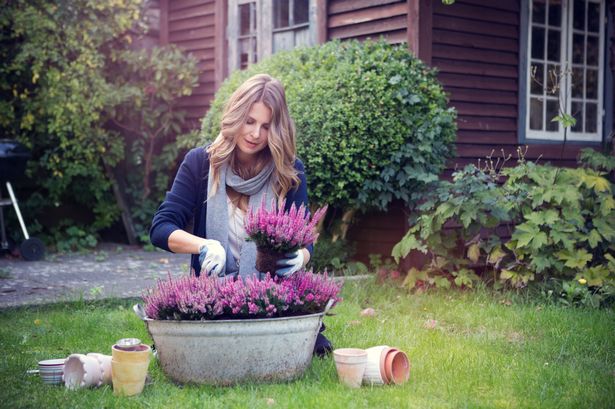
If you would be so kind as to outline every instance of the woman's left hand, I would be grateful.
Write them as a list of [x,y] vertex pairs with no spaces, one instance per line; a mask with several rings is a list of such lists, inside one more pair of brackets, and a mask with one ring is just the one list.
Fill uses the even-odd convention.
[[294,252],[285,254],[285,258],[279,259],[276,264],[281,268],[276,270],[276,275],[283,277],[287,277],[293,274],[303,268],[305,259],[304,253],[304,249],[300,249]]

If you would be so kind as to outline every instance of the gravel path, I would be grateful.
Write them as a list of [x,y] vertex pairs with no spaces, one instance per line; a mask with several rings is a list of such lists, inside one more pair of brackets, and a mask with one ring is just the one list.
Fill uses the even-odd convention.
[[164,278],[170,273],[175,276],[188,273],[189,255],[182,255],[159,251],[145,251],[139,247],[104,243],[94,251],[81,254],[48,255],[44,261],[30,262],[9,256],[0,257],[0,308],[30,304],[38,304],[59,301],[77,300],[82,297],[87,299],[140,296],[144,289],[152,288],[158,278]]

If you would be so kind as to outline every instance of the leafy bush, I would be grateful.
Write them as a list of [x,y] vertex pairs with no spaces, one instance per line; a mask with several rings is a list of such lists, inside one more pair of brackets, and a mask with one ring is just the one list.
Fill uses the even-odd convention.
[[345,269],[353,256],[354,256],[355,250],[354,246],[345,239],[339,239],[333,242],[329,236],[320,235],[316,244],[315,242],[313,253],[308,266],[315,271],[328,271],[336,273],[341,270]]
[[[612,185],[598,171],[583,168],[569,169],[531,163],[522,158],[516,166],[497,171],[490,161],[483,169],[471,165],[455,173],[452,182],[441,181],[428,200],[416,208],[421,214],[401,241],[393,248],[393,255],[398,259],[405,256],[413,249],[430,255],[431,261],[425,269],[411,271],[405,283],[410,287],[423,277],[443,274],[453,276],[457,285],[470,285],[477,278],[473,271],[479,267],[487,268],[498,279],[517,287],[524,287],[532,280],[555,278],[567,280],[586,280],[589,287],[600,287],[615,282],[615,204]],[[508,229],[508,236],[498,229]]]
[[[96,235],[100,230],[112,226],[119,218],[121,196],[128,196],[128,217],[132,216],[141,224],[148,222],[168,183],[167,174],[177,159],[177,146],[162,147],[161,142],[178,132],[184,117],[172,104],[176,97],[189,94],[196,83],[196,64],[172,48],[138,52],[131,51],[144,32],[146,24],[143,11],[148,2],[133,0],[106,2],[87,0],[59,2],[17,0],[4,3],[0,11],[0,134],[8,138],[18,139],[33,151],[27,172],[30,185],[25,187],[28,199],[22,205],[33,225],[40,226],[45,237],[60,247],[74,247],[71,239],[64,245],[56,240],[73,234],[66,229],[71,225],[88,235]],[[58,209],[66,223],[45,225],[39,221]],[[148,227],[141,226],[138,233]]]
[[285,86],[289,108],[297,128],[298,154],[305,163],[311,200],[319,205],[325,204],[346,210],[375,208],[386,209],[393,199],[400,199],[409,204],[443,169],[446,158],[451,156],[455,134],[455,112],[447,107],[446,96],[436,78],[435,72],[409,53],[406,45],[392,46],[383,42],[332,41],[319,46],[278,53],[244,71],[235,71],[221,86],[202,125],[201,139],[209,142],[218,134],[223,107],[230,94],[247,78],[258,73],[267,73],[280,80]]
[[185,111],[178,108],[179,97],[190,95],[198,83],[198,72],[196,59],[184,53],[174,45],[134,51],[130,50],[111,51],[111,62],[106,72],[107,80],[111,88],[110,97],[114,98],[105,109],[106,129],[123,139],[124,158],[110,176],[125,188],[125,192],[137,235],[147,234],[152,216],[169,186],[169,177],[176,166],[179,150],[177,144],[167,143],[174,138],[185,138],[182,134],[185,123]]

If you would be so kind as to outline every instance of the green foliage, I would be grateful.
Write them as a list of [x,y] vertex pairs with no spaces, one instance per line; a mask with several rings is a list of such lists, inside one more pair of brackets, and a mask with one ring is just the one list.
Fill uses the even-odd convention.
[[65,220],[60,223],[53,240],[57,251],[61,252],[82,251],[94,248],[98,242],[95,236],[89,232],[74,225],[69,221]]
[[117,217],[118,211],[108,191],[110,186],[101,165],[102,154],[111,164],[121,159],[120,140],[102,129],[100,118],[102,109],[110,103],[108,85],[104,79],[105,57],[101,49],[118,45],[119,35],[135,25],[140,19],[142,1],[128,0],[119,5],[89,0],[82,0],[64,4],[40,1],[13,1],[4,6],[0,12],[0,58],[3,62],[0,68],[1,116],[0,131],[3,136],[18,139],[32,149],[34,159],[30,163],[28,174],[44,192],[46,206],[28,209],[39,216],[53,203],[73,202],[90,209],[95,217],[89,228],[95,230],[109,226]]
[[[529,282],[538,279],[545,280],[553,277],[566,280],[585,279],[591,287],[611,286],[615,281],[615,203],[612,184],[597,171],[583,168],[568,169],[530,163],[521,159],[516,166],[497,171],[491,161],[483,169],[471,165],[455,173],[452,182],[442,181],[433,190],[428,199],[417,208],[420,215],[404,237],[393,249],[393,255],[398,259],[405,256],[413,249],[429,255],[432,261],[426,268],[427,273],[457,276],[461,270],[481,268],[492,271],[494,281],[499,279],[517,288],[527,286]],[[496,229],[508,229],[510,239],[503,241]],[[410,288],[414,285],[413,279],[408,279]]]
[[[133,213],[139,224],[151,216],[152,203],[159,201],[170,165],[177,158],[177,147],[161,148],[161,141],[178,132],[183,120],[181,113],[172,107],[174,98],[188,94],[196,82],[194,62],[190,62],[175,49],[154,49],[150,52],[129,50],[145,31],[143,9],[148,3],[138,0],[104,2],[89,0],[58,2],[16,0],[5,4],[0,11],[0,131],[3,137],[17,139],[29,147],[33,155],[27,173],[31,185],[26,192],[36,189],[36,194],[27,194],[23,206],[35,224],[55,209],[78,209],[77,215],[69,212],[72,219],[63,224],[42,223],[44,237],[61,247],[74,248],[67,226],[75,226],[91,235],[114,224],[119,219],[119,209],[111,189],[114,180],[113,169],[122,170],[133,179],[119,182],[119,186],[128,190],[132,199]],[[137,199],[137,190],[144,196]]]
[[609,173],[615,171],[615,156],[600,152],[594,149],[589,148],[585,148],[581,150],[578,161],[581,165],[595,170],[601,172]]
[[243,71],[235,71],[221,86],[203,123],[201,137],[208,142],[217,136],[223,107],[230,94],[247,78],[258,73],[267,73],[279,79],[285,86],[289,108],[296,125],[298,154],[306,166],[311,201],[343,209],[386,208],[394,198],[410,203],[423,191],[427,183],[436,180],[452,152],[455,135],[455,112],[448,108],[445,93],[437,81],[435,72],[409,53],[406,45],[392,46],[383,42],[332,41],[316,47],[299,49],[279,53]]
[[314,271],[319,272],[326,271],[340,272],[348,267],[350,260],[355,253],[355,249],[353,245],[344,239],[339,239],[333,242],[330,237],[321,234],[314,246],[314,249],[308,268],[313,268]]
[[547,303],[558,305],[592,308],[607,307],[612,306],[615,302],[615,286],[608,284],[598,287],[592,287],[582,280],[568,280],[570,281],[551,279],[539,284],[536,289],[539,291],[539,297]]
[[126,154],[124,160],[119,165],[121,172],[115,171],[113,176],[126,186],[132,217],[136,225],[137,235],[142,235],[148,231],[151,218],[169,185],[169,178],[176,164],[179,151],[178,145],[166,143],[177,135],[183,139],[182,130],[185,126],[185,112],[178,107],[179,97],[190,95],[198,83],[197,62],[195,58],[185,55],[174,45],[138,51],[125,50],[110,53],[113,64],[108,71],[108,81],[113,90],[111,94],[115,99],[105,112],[105,117],[109,122],[109,127],[123,136]]

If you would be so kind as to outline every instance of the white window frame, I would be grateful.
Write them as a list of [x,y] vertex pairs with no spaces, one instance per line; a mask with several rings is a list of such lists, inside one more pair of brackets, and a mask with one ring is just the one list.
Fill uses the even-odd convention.
[[[603,137],[604,102],[604,88],[605,54],[604,49],[606,20],[605,0],[585,0],[589,3],[600,3],[599,53],[598,76],[597,121],[595,133],[579,132],[574,132],[569,128],[566,136],[567,141],[596,142],[602,141]],[[564,127],[559,124],[559,131],[534,130],[530,128],[531,95],[532,75],[532,57],[531,53],[532,39],[532,26],[537,25],[533,21],[533,0],[529,0],[528,27],[526,53],[527,51],[525,106],[526,104],[525,121],[525,140],[536,140],[564,141]],[[560,69],[573,70],[572,56],[573,34],[581,31],[573,28],[573,8],[574,0],[562,0],[562,14],[563,23],[561,29]],[[572,85],[569,75],[563,75],[560,91],[560,100],[566,102],[565,113],[571,113],[572,97]],[[546,100],[543,99],[543,128],[546,128],[546,123],[552,119],[546,117]],[[548,38],[545,26],[544,52],[547,53]],[[583,126],[586,126],[587,120],[584,116]],[[583,63],[584,72],[585,74],[587,65]],[[583,90],[585,90],[586,74],[584,80]],[[547,63],[543,69],[547,72]],[[584,94],[581,101],[586,101]],[[539,62],[546,63],[546,59]],[[566,63],[571,64],[566,67]]]
[[[248,3],[256,3],[256,35],[257,57],[256,62],[273,54],[273,32],[282,30],[280,29],[274,29],[273,18],[273,0],[228,0],[228,14],[227,34],[229,55],[228,60],[229,73],[240,68],[239,53],[239,16],[238,11],[240,5]],[[309,0],[309,21],[310,45],[317,44],[316,0]]]

